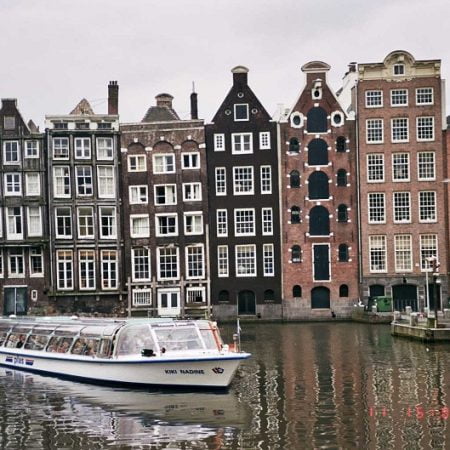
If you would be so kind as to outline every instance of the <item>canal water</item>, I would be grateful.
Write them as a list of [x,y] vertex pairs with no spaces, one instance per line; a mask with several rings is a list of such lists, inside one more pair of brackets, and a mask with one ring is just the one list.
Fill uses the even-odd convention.
[[[202,392],[122,389],[89,385],[0,368],[0,449],[78,449],[131,448],[180,449],[305,449],[319,448],[440,449],[450,448],[450,346],[429,346],[390,337],[389,326],[339,323],[261,324],[242,325],[242,346],[254,356],[244,363],[230,389],[225,392]],[[224,337],[230,340],[234,329],[230,324],[222,327]]]

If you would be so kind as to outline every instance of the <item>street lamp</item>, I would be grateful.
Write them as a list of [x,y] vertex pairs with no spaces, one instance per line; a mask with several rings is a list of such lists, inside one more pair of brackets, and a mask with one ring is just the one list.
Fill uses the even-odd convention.
[[[438,318],[437,289],[438,275],[439,275],[438,271],[440,265],[437,260],[437,257],[433,255],[427,258],[426,259],[431,267],[432,271],[431,269],[433,280],[433,286],[434,318],[435,328],[439,327],[438,326]],[[426,272],[426,280],[427,288],[426,290],[428,306],[428,311],[430,306],[429,301],[429,292],[428,277],[429,267]]]

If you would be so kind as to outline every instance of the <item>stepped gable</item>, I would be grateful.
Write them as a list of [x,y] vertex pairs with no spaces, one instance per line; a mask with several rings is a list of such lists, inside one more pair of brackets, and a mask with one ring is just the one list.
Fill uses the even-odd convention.
[[141,122],[154,122],[175,121],[180,120],[179,116],[173,108],[172,105],[173,96],[167,93],[163,93],[155,96],[156,102],[156,106],[150,106]]
[[94,112],[90,104],[87,99],[83,98],[77,105],[70,113],[70,115],[94,115]]

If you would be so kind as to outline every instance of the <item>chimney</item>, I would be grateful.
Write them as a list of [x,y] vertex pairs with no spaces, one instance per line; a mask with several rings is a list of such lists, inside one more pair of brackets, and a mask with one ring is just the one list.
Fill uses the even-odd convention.
[[195,91],[195,87],[193,83],[193,91],[190,96],[191,115],[191,119],[194,120],[198,120],[198,105],[197,94]]
[[356,72],[356,67],[357,63],[355,62],[351,62],[348,64],[348,68],[349,72]]
[[172,109],[172,104],[173,96],[170,96],[172,95],[165,93],[163,93],[156,96],[156,105],[159,107],[164,107]]
[[247,82],[249,69],[243,66],[235,66],[231,71],[233,74],[233,85],[237,87],[238,89],[242,89],[242,87],[247,86]]
[[108,115],[118,115],[119,88],[118,83],[117,81],[110,81],[108,87]]

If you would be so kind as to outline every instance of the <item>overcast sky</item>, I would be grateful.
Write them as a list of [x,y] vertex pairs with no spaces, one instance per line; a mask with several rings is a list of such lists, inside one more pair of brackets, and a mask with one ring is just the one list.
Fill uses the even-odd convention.
[[270,0],[0,0],[0,97],[17,98],[23,117],[42,125],[45,114],[66,114],[85,96],[98,114],[107,111],[107,85],[109,80],[118,80],[120,88],[119,108],[122,122],[140,121],[158,93],[167,92],[174,96],[174,107],[182,118],[189,118],[189,97],[193,80],[199,95],[199,116],[209,122],[229,89],[232,81],[230,69],[238,64],[250,68],[249,83],[270,114],[274,113],[280,103],[291,107],[303,85],[302,64],[312,60],[321,60],[331,65],[330,81],[334,89],[338,89],[349,62],[379,62],[392,50],[401,49],[409,51],[417,59],[442,59],[442,76],[449,79],[450,63],[450,35],[448,28],[450,5],[449,0]]

